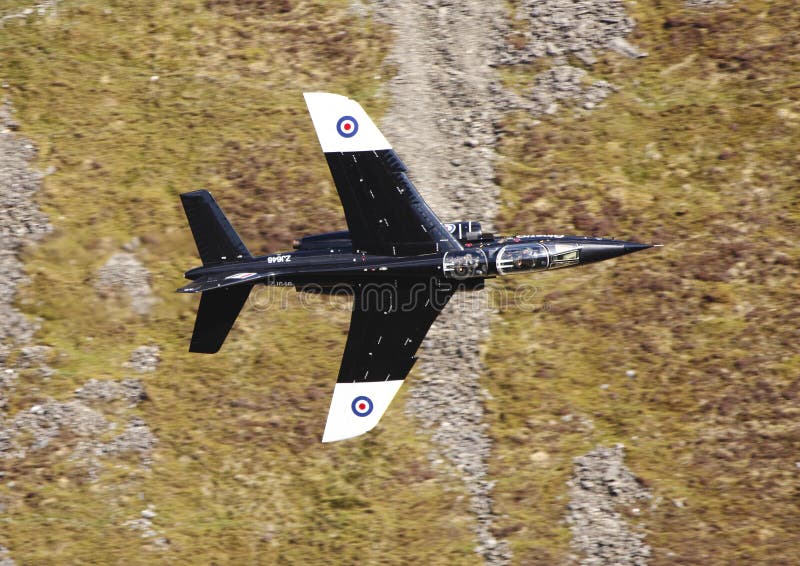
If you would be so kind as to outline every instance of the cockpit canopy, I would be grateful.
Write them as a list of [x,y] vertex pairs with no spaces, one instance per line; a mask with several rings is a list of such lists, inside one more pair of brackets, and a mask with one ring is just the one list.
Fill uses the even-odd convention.
[[527,271],[546,270],[549,266],[549,254],[546,248],[542,244],[536,243],[519,243],[505,246],[498,251],[496,258],[496,266],[497,270],[500,275]]
[[558,242],[546,244],[550,254],[550,268],[553,269],[577,265],[580,261],[581,249],[576,244],[570,243],[563,243]]
[[574,243],[548,242],[544,244],[538,243],[522,242],[505,246],[498,251],[495,261],[497,270],[500,275],[528,271],[532,271],[561,268],[576,265],[580,262],[581,248]]

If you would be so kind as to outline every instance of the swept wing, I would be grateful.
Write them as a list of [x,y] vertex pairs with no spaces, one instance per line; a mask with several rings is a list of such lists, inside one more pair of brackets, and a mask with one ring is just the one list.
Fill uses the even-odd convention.
[[423,199],[406,174],[407,169],[388,142],[358,103],[343,96],[329,93],[304,93],[305,99],[316,131],[344,209],[354,251],[380,255],[396,256],[462,250],[462,246],[448,231]]
[[395,281],[382,284],[369,282],[356,287],[350,329],[323,436],[323,442],[340,440],[360,435],[372,429],[379,421],[416,361],[415,354],[431,325],[452,296],[452,289],[437,289],[422,281]]

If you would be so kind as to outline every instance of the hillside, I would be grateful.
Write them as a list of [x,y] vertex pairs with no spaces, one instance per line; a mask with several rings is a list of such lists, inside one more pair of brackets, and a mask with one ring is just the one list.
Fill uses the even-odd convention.
[[[502,564],[610,563],[600,543],[616,540],[592,518],[617,516],[625,563],[800,563],[797,544],[800,363],[797,352],[800,305],[798,237],[800,18],[792,2],[603,2],[591,15],[609,35],[600,46],[521,0],[493,10],[480,3],[421,2],[406,10],[388,3],[294,0],[264,4],[218,0],[151,3],[47,2],[34,6],[10,0],[0,2],[0,95],[6,99],[0,168],[5,273],[0,393],[0,557],[17,563]],[[350,443],[319,444],[349,319],[349,305],[278,290],[257,292],[220,355],[199,357],[186,351],[197,298],[175,294],[185,270],[199,262],[176,195],[200,187],[212,190],[254,253],[287,249],[296,235],[345,227],[340,206],[300,95],[305,89],[347,93],[385,123],[422,193],[445,215],[492,215],[496,233],[587,233],[662,243],[666,247],[600,265],[523,280],[496,280],[475,312],[452,311],[422,353],[423,361],[375,431]],[[444,432],[442,422],[463,416],[470,423],[469,442]],[[470,368],[461,390],[448,385],[448,363]],[[556,0],[546,1],[550,15],[579,18]],[[414,413],[418,406],[442,408],[427,422]],[[445,158],[449,136],[457,136],[458,156]],[[456,335],[468,348],[440,347],[466,326]]]
[[[800,305],[798,235],[800,93],[796,79],[800,70],[798,13],[791,2],[744,2],[708,11],[685,9],[679,2],[639,3],[628,7],[637,24],[629,40],[650,55],[636,61],[607,52],[591,69],[591,78],[608,80],[618,90],[590,113],[580,108],[546,117],[534,126],[525,114],[507,117],[501,151],[507,158],[501,174],[503,230],[525,232],[535,219],[536,232],[597,233],[665,244],[665,248],[589,269],[548,274],[536,280],[532,314],[504,308],[492,328],[484,378],[493,396],[491,429],[496,436],[493,471],[497,481],[498,512],[508,514],[502,525],[520,563],[558,563],[566,553],[565,484],[573,471],[572,459],[597,445],[625,444],[626,462],[655,498],[624,508],[623,514],[643,526],[654,564],[796,563],[800,556],[794,533],[798,510],[798,393],[800,370],[797,346]],[[508,76],[509,85],[529,84],[514,72]]]

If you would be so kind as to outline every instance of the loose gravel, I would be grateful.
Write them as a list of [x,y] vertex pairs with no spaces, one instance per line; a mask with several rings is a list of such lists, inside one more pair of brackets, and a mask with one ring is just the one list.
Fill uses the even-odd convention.
[[141,511],[140,516],[124,522],[123,525],[127,527],[131,530],[139,533],[140,537],[148,543],[153,550],[164,550],[170,547],[170,541],[162,532],[158,530],[153,521],[158,515],[155,510],[155,505],[151,504]]
[[517,48],[503,44],[496,60],[500,64],[512,64],[527,63],[542,57],[562,57],[571,54],[590,66],[596,62],[595,51],[611,49],[628,56],[645,56],[625,39],[634,29],[635,21],[628,16],[624,3],[620,0],[606,0],[597,2],[593,0],[523,0],[513,17],[519,23],[523,23],[523,30],[517,33],[524,44]]
[[6,547],[0,545],[0,566],[16,566],[16,562],[12,559]]
[[99,270],[95,282],[95,288],[102,294],[113,294],[122,293],[129,297],[132,309],[136,314],[145,315],[149,313],[155,301],[150,285],[150,274],[147,270],[133,253],[123,251],[113,254]]
[[18,19],[25,19],[35,15],[40,16],[53,15],[57,14],[58,0],[46,0],[48,1],[33,4],[28,7],[0,15],[0,29],[8,21]]
[[75,397],[85,402],[111,402],[121,400],[128,404],[131,408],[136,406],[147,398],[142,382],[138,379],[128,379],[120,381],[90,379],[85,385],[75,391]]
[[[389,84],[392,105],[382,127],[409,167],[412,180],[444,221],[480,220],[489,231],[497,210],[498,188],[494,182],[495,142],[494,120],[500,116],[498,90],[490,64],[495,51],[503,6],[496,3],[431,1],[399,2],[376,2],[378,17],[397,29],[390,63],[399,70]],[[423,429],[431,432],[435,450],[430,456],[436,466],[446,460],[464,482],[470,496],[470,507],[475,518],[476,550],[488,564],[507,564],[512,554],[506,542],[497,540],[491,532],[494,518],[488,468],[491,445],[484,421],[483,391],[478,381],[482,368],[478,346],[487,336],[489,313],[484,304],[480,300],[449,306],[432,328],[424,344],[420,364],[422,377],[411,386],[407,412],[420,420]]]
[[[10,419],[0,418],[0,460],[23,460],[33,453],[49,450],[56,451],[69,447],[69,459],[86,469],[90,479],[96,480],[102,467],[101,458],[127,453],[138,453],[142,467],[149,467],[152,462],[152,452],[158,441],[145,422],[139,417],[129,417],[122,431],[107,441],[103,439],[117,430],[119,425],[104,414],[104,410],[109,403],[118,400],[124,400],[131,409],[147,397],[138,380],[125,380],[121,382],[91,380],[75,391],[75,399],[63,402],[51,400],[18,412]],[[65,436],[71,438],[69,446],[64,445],[61,441]]]
[[575,458],[573,476],[568,483],[570,500],[567,519],[573,534],[572,547],[583,556],[579,563],[583,566],[619,565],[624,566],[644,566],[651,553],[649,546],[644,542],[644,533],[632,530],[619,510],[624,510],[631,515],[639,515],[642,507],[652,500],[650,492],[640,484],[623,463],[624,449],[620,444],[612,448],[598,447],[582,457]]
[[691,8],[698,8],[702,9],[709,8],[718,8],[727,6],[734,3],[734,0],[686,0],[686,5]]
[[160,360],[160,348],[156,345],[144,345],[135,349],[126,365],[139,373],[146,373],[155,371]]
[[20,128],[13,116],[13,109],[7,100],[0,104],[0,272],[3,276],[0,280],[0,320],[4,321],[0,326],[0,363],[4,364],[7,357],[12,350],[31,341],[37,325],[28,319],[13,305],[18,285],[26,281],[23,266],[18,257],[25,243],[37,239],[52,230],[46,218],[38,209],[32,199],[39,189],[45,173],[32,168],[28,165],[36,156],[36,150],[32,143],[15,133]]

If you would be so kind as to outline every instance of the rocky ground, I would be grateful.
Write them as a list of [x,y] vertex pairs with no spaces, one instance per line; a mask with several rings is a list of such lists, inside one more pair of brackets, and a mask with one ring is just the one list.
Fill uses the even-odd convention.
[[620,511],[633,516],[639,515],[643,506],[653,498],[650,492],[640,484],[624,464],[624,448],[619,445],[612,448],[598,447],[583,456],[575,458],[573,476],[569,483],[568,522],[573,533],[572,546],[582,557],[580,563],[587,566],[597,566],[609,564],[645,565],[650,554],[650,549],[644,541],[644,534],[631,528]]
[[8,549],[0,545],[0,566],[13,566],[17,563],[9,556]]
[[[4,276],[0,284],[0,371],[0,459],[5,467],[20,463],[33,454],[48,451],[66,455],[67,460],[84,469],[90,480],[96,480],[106,458],[126,454],[137,454],[142,467],[149,467],[157,439],[143,419],[128,412],[147,398],[142,381],[134,378],[117,381],[91,379],[74,392],[73,398],[61,401],[49,399],[8,416],[6,412],[15,384],[22,374],[29,378],[48,381],[55,371],[46,364],[52,353],[49,347],[35,344],[36,323],[25,317],[14,305],[18,285],[26,280],[22,261],[24,247],[52,229],[46,217],[38,208],[34,199],[46,173],[37,170],[30,164],[37,154],[34,145],[18,134],[19,126],[13,117],[13,106],[5,100],[0,107],[0,264]],[[98,289],[102,292],[130,294],[131,307],[136,313],[145,314],[152,303],[148,282],[149,274],[132,253],[125,251],[114,255],[98,274]],[[138,373],[155,371],[159,358],[159,347],[143,346],[134,350],[127,365]],[[0,546],[0,564],[15,564],[6,548]],[[154,544],[164,546],[163,537],[156,537]],[[67,445],[61,445],[65,435],[70,439]]]
[[[0,270],[4,275],[0,283],[0,319],[4,320],[0,328],[0,457],[7,457],[12,446],[13,426],[6,423],[5,412],[11,391],[19,376],[20,366],[38,364],[46,377],[50,370],[42,363],[46,349],[26,346],[32,339],[37,326],[13,306],[17,285],[25,280],[23,266],[18,256],[27,240],[34,240],[52,229],[33,201],[33,196],[39,188],[44,173],[31,169],[28,163],[37,155],[34,146],[27,140],[15,134],[20,127],[13,117],[13,110],[9,101],[4,100],[0,106]],[[0,545],[0,564],[7,566],[15,564],[7,549]],[[13,366],[8,359],[13,349],[23,347],[19,362]]]
[[[647,56],[625,39],[635,26],[621,1],[592,2],[528,1],[519,4],[513,28],[502,6],[478,2],[455,3],[446,0],[403,3],[377,2],[378,16],[398,30],[389,63],[398,69],[389,86],[392,105],[382,125],[410,169],[411,177],[444,221],[480,219],[489,232],[497,211],[499,190],[495,183],[497,121],[507,109],[522,108],[534,114],[554,114],[564,102],[591,110],[615,90],[607,81],[587,81],[587,71],[567,63],[567,55],[575,55],[589,67],[596,61],[595,51],[609,49],[633,58]],[[421,361],[422,378],[413,385],[406,410],[420,419],[424,430],[430,430],[437,449],[430,457],[436,465],[447,462],[463,480],[471,497],[471,509],[475,516],[476,550],[488,564],[507,564],[512,557],[508,544],[493,535],[492,483],[487,474],[492,442],[483,419],[485,392],[478,379],[482,372],[479,346],[488,333],[490,313],[482,293],[450,305],[430,331]],[[585,564],[643,564],[650,552],[641,535],[630,531],[615,508],[620,492],[593,490],[590,498],[583,497],[582,476],[595,474],[597,461],[614,485],[627,486],[630,473],[623,465],[621,450],[599,448],[576,462],[576,477],[569,517],[574,536],[573,546],[585,556]],[[503,90],[493,67],[527,63],[547,55],[554,65],[539,75],[523,97]]]
[[58,0],[48,0],[43,2],[37,3],[23,9],[10,12],[0,16],[0,27],[7,21],[25,18],[33,14],[41,16],[54,13],[57,11],[58,5]]
[[686,0],[686,6],[693,8],[711,8],[725,6],[733,3],[733,0]]
[[[28,163],[36,157],[36,149],[29,141],[15,133],[20,127],[13,117],[13,110],[10,102],[4,100],[0,108],[0,267],[4,276],[0,282],[0,317],[4,322],[0,327],[0,362],[4,363],[15,346],[26,345],[31,341],[37,325],[26,318],[13,306],[17,285],[25,281],[25,275],[19,255],[25,243],[38,238],[52,229],[49,223],[33,202],[33,196],[38,190],[45,173],[31,168]],[[7,389],[12,373],[6,371],[3,390]]]
[[102,294],[122,293],[129,299],[131,308],[136,314],[143,315],[149,313],[154,303],[150,286],[150,274],[132,251],[139,244],[135,241],[125,245],[129,251],[122,251],[112,255],[98,272],[94,287]]
[[628,15],[624,3],[620,0],[608,0],[601,2],[582,0],[571,2],[560,0],[527,0],[520,3],[513,17],[513,31],[509,28],[511,43],[502,45],[496,61],[501,64],[511,64],[528,63],[545,56],[554,57],[556,65],[566,64],[566,55],[574,55],[585,64],[592,65],[597,62],[595,51],[610,49],[627,56],[637,57],[646,55],[625,39],[634,29],[635,23]]
[[156,506],[150,503],[146,508],[142,510],[139,517],[126,521],[123,525],[127,527],[132,531],[139,533],[139,536],[153,548],[162,550],[168,548],[170,544],[169,539],[153,525],[153,519],[157,517]]
[[[494,182],[495,138],[494,121],[503,111],[496,95],[497,85],[490,65],[499,33],[503,10],[492,4],[472,2],[462,6],[432,1],[401,3],[388,2],[378,4],[379,16],[398,30],[390,62],[399,70],[389,84],[392,106],[383,123],[387,135],[409,166],[412,179],[444,221],[481,219],[490,230],[497,208],[498,189]],[[437,450],[431,457],[435,464],[443,463],[442,455],[463,480],[471,497],[471,509],[475,516],[476,550],[491,564],[506,564],[511,557],[508,545],[492,536],[492,485],[487,474],[491,442],[483,422],[483,390],[478,380],[482,368],[478,347],[488,331],[489,312],[479,297],[447,309],[430,331],[423,350],[421,365],[423,378],[413,384],[406,411],[419,418],[425,430],[430,430]]]

